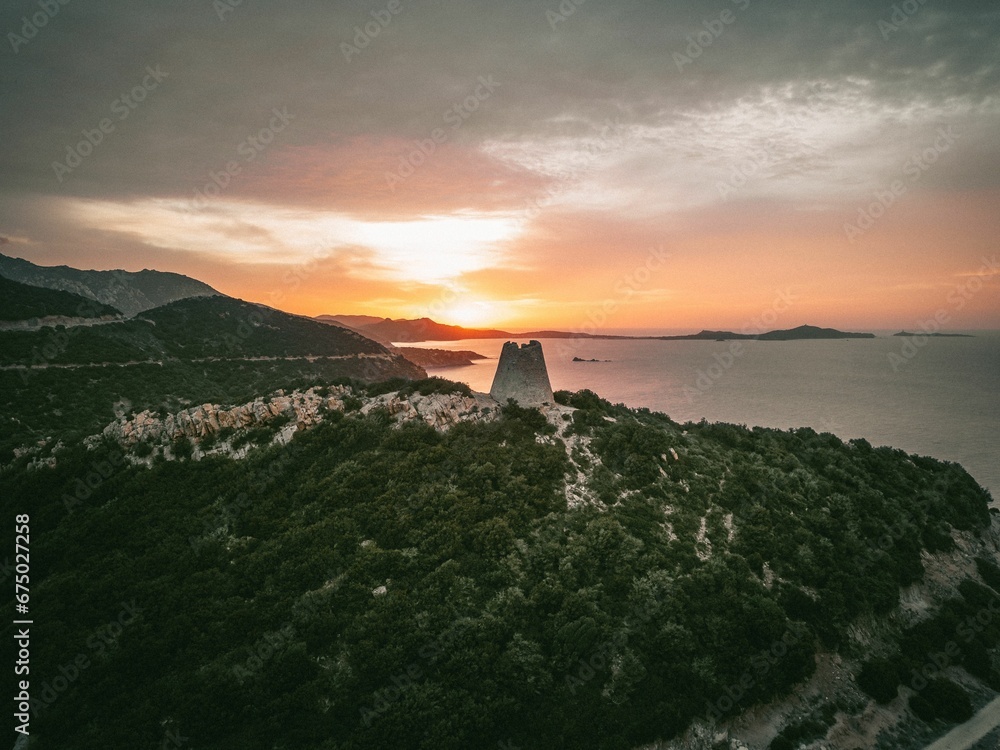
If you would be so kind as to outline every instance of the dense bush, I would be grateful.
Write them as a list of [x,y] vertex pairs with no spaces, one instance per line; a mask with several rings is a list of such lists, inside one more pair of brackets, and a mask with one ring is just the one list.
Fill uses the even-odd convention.
[[836,708],[833,704],[826,704],[820,709],[814,711],[807,717],[784,728],[774,740],[769,744],[769,750],[793,750],[801,744],[823,737],[834,723]]
[[909,705],[912,711],[920,718],[929,723],[939,719],[952,723],[963,723],[973,716],[972,706],[968,695],[962,688],[950,680],[939,678],[929,681],[924,689],[910,698]]
[[984,581],[997,592],[1000,592],[1000,567],[994,562],[984,558],[976,558],[977,571]]
[[889,703],[897,697],[899,681],[898,666],[896,662],[884,659],[875,659],[865,663],[857,678],[858,686],[878,702],[884,704]]
[[[510,404],[495,422],[459,424],[443,434],[418,421],[398,426],[385,414],[329,413],[321,425],[296,435],[288,446],[254,446],[244,460],[154,461],[151,469],[124,466],[105,442],[90,452],[69,441],[53,470],[6,469],[2,511],[32,513],[34,672],[41,690],[78,651],[91,665],[35,719],[37,748],[121,750],[162,745],[166,726],[208,750],[278,747],[341,750],[495,747],[625,749],[682,732],[695,718],[718,718],[787,692],[812,673],[820,640],[835,648],[855,616],[881,612],[896,602],[900,585],[918,575],[925,530],[981,526],[987,497],[960,468],[813,433],[675,424],[662,415],[625,409],[583,392],[569,396],[595,457],[586,480],[598,503],[566,509],[566,477],[575,478],[559,435],[540,412]],[[939,650],[988,589],[963,583],[962,596],[902,638],[900,665],[923,664],[929,649]],[[824,731],[825,713],[785,730],[786,747]],[[943,696],[946,716],[958,716],[961,700],[949,687],[921,692],[922,700]],[[108,627],[133,599],[142,612],[111,638]],[[127,381],[122,394],[149,394],[164,375],[152,369],[149,384]],[[218,389],[235,395],[243,384],[220,369]],[[269,381],[287,370],[243,371]],[[186,370],[184,388],[209,384]],[[424,384],[430,394],[450,387],[437,381]],[[990,625],[974,636],[987,649]],[[79,481],[96,472],[101,478],[80,490]]]

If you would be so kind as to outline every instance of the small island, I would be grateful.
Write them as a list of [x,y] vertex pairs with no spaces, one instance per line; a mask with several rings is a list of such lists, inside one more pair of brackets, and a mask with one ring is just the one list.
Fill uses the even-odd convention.
[[803,325],[795,328],[783,330],[775,330],[759,334],[749,333],[738,333],[730,331],[722,331],[704,330],[696,334],[665,336],[658,336],[654,338],[661,340],[709,340],[718,341],[741,340],[781,341],[802,340],[831,339],[873,339],[876,335],[869,333],[845,332],[830,328],[824,328],[808,325]]
[[587,359],[577,357],[573,357],[572,362],[584,362],[593,363],[604,362],[608,362],[611,360]]
[[930,333],[912,333],[904,330],[892,335],[895,337],[912,337],[917,336],[940,337],[963,337],[970,338],[975,337],[970,334],[952,333],[942,333],[938,332]]

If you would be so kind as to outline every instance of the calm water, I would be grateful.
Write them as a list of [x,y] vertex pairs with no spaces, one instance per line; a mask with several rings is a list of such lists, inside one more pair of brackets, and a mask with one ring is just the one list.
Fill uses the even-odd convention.
[[[931,338],[909,358],[903,357],[906,339],[884,336],[871,340],[768,342],[746,341],[739,356],[728,357],[733,342],[671,341],[598,341],[547,339],[542,341],[553,389],[591,389],[608,400],[665,412],[678,422],[708,420],[783,428],[807,426],[846,438],[864,437],[875,445],[889,445],[916,453],[959,462],[1000,501],[1000,332],[977,332],[974,338]],[[468,383],[475,391],[489,391],[503,340],[469,340],[453,342],[427,342],[419,346],[476,351],[491,358],[466,367],[437,369],[431,373]],[[894,370],[888,354],[894,353],[905,361]],[[573,356],[610,362],[572,362]]]

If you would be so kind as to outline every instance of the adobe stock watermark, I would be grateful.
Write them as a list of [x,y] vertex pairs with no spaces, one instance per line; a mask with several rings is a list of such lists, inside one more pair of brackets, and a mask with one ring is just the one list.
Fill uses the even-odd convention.
[[404,8],[402,0],[389,0],[383,8],[370,11],[373,20],[368,21],[362,25],[353,27],[355,33],[352,39],[353,44],[345,42],[340,43],[340,50],[348,63],[370,45]]
[[91,464],[90,469],[82,478],[77,477],[72,486],[72,494],[64,492],[62,496],[62,501],[67,514],[75,513],[76,506],[81,506],[109,479],[116,473],[130,465],[125,456],[120,450],[113,450],[106,457]]
[[217,171],[212,169],[208,174],[209,180],[202,187],[195,189],[194,196],[185,206],[186,211],[192,212],[204,209],[210,199],[219,197],[243,171],[244,165],[253,163],[274,141],[277,135],[283,132],[296,116],[288,112],[288,107],[284,106],[280,110],[276,107],[271,110],[271,116],[267,124],[248,136],[234,148],[239,158],[227,161],[223,167]]
[[[736,362],[746,354],[748,341],[755,341],[755,338],[730,340],[724,352],[713,354],[714,363],[703,369],[697,369],[694,387],[686,384],[682,390],[689,404],[710,390],[735,366]],[[775,324],[782,313],[786,312],[801,296],[794,291],[794,287],[789,287],[784,290],[779,290],[771,306],[760,315],[744,324],[741,328],[740,333],[747,336],[757,336],[765,332]]]
[[59,14],[62,7],[68,4],[71,0],[38,0],[37,4],[41,10],[34,13],[30,16],[23,16],[20,34],[9,32],[7,36],[15,55],[20,48],[36,38],[40,30],[48,25],[49,21]]
[[[627,629],[616,632],[610,639],[601,642],[587,658],[580,658],[574,666],[574,670],[565,675],[564,683],[572,696],[604,670],[612,668],[614,658],[624,647],[628,639]],[[648,623],[660,610],[662,605],[659,601],[653,600],[634,604],[625,620],[626,624],[635,625]]]
[[[822,155],[822,149],[802,143],[793,151],[783,153],[783,144],[773,139],[764,146],[749,150],[744,158],[732,165],[728,178],[717,182],[717,191],[722,199],[726,200],[758,178],[764,176],[764,170],[783,164],[794,163],[799,157],[816,157]],[[792,117],[792,121],[799,124],[804,122],[806,118]]]
[[[874,226],[902,196],[906,194],[911,186],[902,179],[895,179],[883,190],[876,190],[873,194],[874,201],[857,209],[857,220],[853,223],[845,223],[843,227],[847,238],[852,244]],[[909,178],[909,184],[917,183],[930,168],[946,153],[951,150],[958,138],[952,125],[939,129],[934,143],[921,151],[913,154],[905,163],[902,170],[903,175]]]
[[[293,291],[297,289],[315,273],[319,265],[331,257],[330,247],[333,243],[329,241],[323,241],[317,248],[313,250],[308,258],[289,267],[282,277],[282,284]],[[286,295],[281,287],[271,290],[268,296],[273,305],[277,306],[285,301]]]
[[411,176],[437,151],[438,147],[444,143],[488,100],[492,97],[501,84],[490,75],[478,77],[477,84],[471,93],[461,101],[455,103],[442,114],[443,123],[450,128],[437,127],[433,129],[427,138],[416,141],[413,149],[401,157],[396,172],[385,172],[386,187],[394,193],[398,185]]
[[710,702],[706,703],[706,720],[710,723],[714,723],[733,710],[764,677],[809,633],[806,627],[792,624],[780,638],[773,642],[769,648],[761,651],[750,659],[751,667],[742,674],[739,680],[723,690],[723,694],[714,703]]
[[[242,684],[260,674],[270,660],[281,653],[294,642],[296,633],[294,623],[290,620],[275,630],[264,633],[250,646],[244,647],[249,656],[244,662],[233,667],[232,671],[238,682]],[[307,594],[298,598],[291,606],[292,613],[296,618],[307,621],[315,617],[320,609],[320,602]]]
[[[45,343],[40,347],[33,347],[30,360],[23,361],[17,368],[23,384],[27,385],[32,374],[47,367],[66,350],[73,336],[86,329],[82,326],[73,326],[61,329],[55,328],[46,336]],[[85,318],[95,318],[101,313],[101,304],[95,300],[87,300],[80,303],[76,309],[76,317]],[[121,272],[112,271],[108,273],[116,274]]]
[[888,41],[891,34],[899,32],[923,6],[928,0],[906,0],[903,2],[892,6],[892,12],[888,20],[881,19],[877,22],[877,26],[881,34],[884,41]]
[[[624,305],[647,286],[656,272],[663,268],[673,254],[660,245],[649,252],[644,261],[616,280],[613,286],[613,294],[598,304],[593,305],[586,311],[586,322],[581,326],[572,330],[573,334],[593,335]],[[561,340],[558,346],[560,357],[571,357],[587,339],[578,337]]]
[[114,648],[125,629],[141,619],[143,610],[133,600],[122,604],[122,608],[114,619],[92,631],[84,643],[88,650],[80,652],[66,664],[60,664],[58,668],[59,674],[50,680],[43,682],[37,694],[32,694],[30,704],[32,717],[37,717],[41,711],[49,707],[76,682],[93,663],[92,659],[101,657],[107,649]]
[[183,747],[185,743],[189,742],[191,737],[183,736],[178,729],[167,728],[159,746],[159,750],[175,750]]
[[[703,20],[701,29],[693,34],[689,34],[685,37],[688,44],[683,53],[675,51],[671,56],[679,71],[683,71],[684,67],[692,64],[696,60],[721,37],[727,27],[735,23],[737,16],[731,9],[725,8],[714,18]],[[744,11],[750,6],[751,0],[730,0],[740,11]]]
[[[411,690],[426,677],[419,661],[415,660],[409,664],[400,672],[390,677],[391,685],[376,690],[372,696],[372,704],[368,706],[360,706],[361,721],[365,727],[370,727],[374,721],[390,710],[392,705],[399,701],[407,691]],[[463,623],[457,623],[448,627],[437,636],[421,646],[418,651],[418,658],[433,664],[451,648]]]
[[[787,163],[794,167],[797,160],[801,158],[814,158],[824,154],[824,149],[800,141],[794,148],[789,149],[788,144],[795,142],[796,138],[792,137],[770,138],[763,144],[755,148],[748,149],[742,159],[732,165],[728,179],[717,182],[717,189],[721,198],[728,199],[732,194],[745,187],[754,179],[762,175],[763,170]],[[814,82],[806,85],[808,91],[805,108],[792,109],[776,114],[773,125],[784,131],[797,131],[810,130],[817,122],[816,108],[817,102],[823,101],[826,93],[823,85]]]
[[220,21],[224,21],[226,15],[233,12],[243,4],[243,0],[213,0],[212,5]]
[[289,622],[277,630],[265,633],[256,641],[252,647],[245,647],[249,655],[244,662],[233,667],[232,671],[238,682],[242,684],[261,672],[267,662],[293,642],[295,635],[294,626]]
[[[226,528],[239,519],[244,511],[254,503],[255,499],[246,492],[241,492],[230,502],[224,502],[223,496],[219,496],[212,509],[214,517],[202,519],[201,536],[188,535],[188,543],[194,554],[200,554],[220,528]],[[295,442],[282,446],[282,450],[263,467],[250,473],[247,478],[247,482],[255,494],[264,493],[273,482],[281,478],[301,449]]]
[[547,185],[542,194],[529,200],[525,212],[526,218],[531,219],[537,218],[545,207],[555,201],[561,189],[565,189],[567,185],[580,179],[589,170],[600,156],[622,148],[625,140],[622,134],[624,128],[619,121],[607,119],[598,132],[597,140],[586,144],[583,150],[581,162],[557,174],[557,182]]
[[940,308],[928,319],[919,321],[917,325],[921,332],[907,337],[901,337],[903,342],[898,353],[890,352],[887,356],[890,367],[896,372],[915,358],[923,348],[929,344],[935,334],[940,332],[952,319],[952,311],[959,311],[986,286],[986,280],[1000,276],[1000,259],[995,255],[989,258],[983,257],[981,266],[977,273],[962,283],[955,285],[946,298],[948,306]]
[[[232,355],[242,348],[245,341],[271,316],[272,310],[265,306],[258,306],[255,310],[240,318],[234,334],[225,333],[215,341],[225,346],[228,354]],[[282,283],[294,291],[315,272],[317,265],[330,257],[328,242],[324,241],[312,252],[310,257],[299,263],[295,264],[282,275]],[[280,305],[286,298],[285,292],[280,287],[271,290],[268,296],[274,306]]]
[[[82,132],[83,138],[76,145],[66,145],[66,158],[61,161],[53,161],[52,165],[56,179],[60,183],[84,162],[105,139],[109,135],[116,130],[116,123],[109,116],[100,120],[94,128],[89,129],[85,128]],[[125,121],[132,113],[169,75],[159,65],[145,68],[146,73],[140,82],[111,102],[110,110],[119,123]]]
[[[960,645],[954,640],[948,640],[940,651],[928,653],[926,661],[919,669],[912,667],[909,687],[917,693],[923,691],[934,679],[942,677],[949,666],[959,666],[963,654]],[[956,636],[961,638],[966,644],[972,643],[978,635],[991,625],[996,618],[1000,617],[1000,601],[994,598],[987,607],[981,608],[973,615],[966,616],[956,627]]]
[[[876,564],[880,561],[881,555],[887,553],[901,541],[909,535],[918,534],[919,528],[918,511],[928,515],[932,508],[932,498],[926,494],[914,499],[908,506],[906,517],[896,517],[880,536],[869,541],[863,552],[859,553],[861,560],[869,564]],[[934,489],[943,495],[946,488],[939,479],[935,484]]]

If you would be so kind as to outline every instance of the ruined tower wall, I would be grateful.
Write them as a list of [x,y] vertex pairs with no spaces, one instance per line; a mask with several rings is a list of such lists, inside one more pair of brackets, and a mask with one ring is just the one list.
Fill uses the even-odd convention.
[[508,399],[513,399],[522,406],[532,406],[555,403],[540,342],[533,340],[529,343],[520,346],[515,342],[509,341],[505,343],[502,349],[490,394],[496,400],[501,403],[506,403]]

